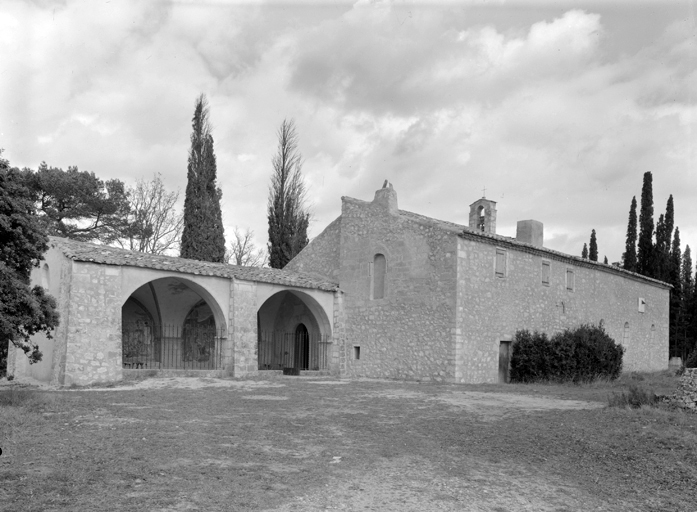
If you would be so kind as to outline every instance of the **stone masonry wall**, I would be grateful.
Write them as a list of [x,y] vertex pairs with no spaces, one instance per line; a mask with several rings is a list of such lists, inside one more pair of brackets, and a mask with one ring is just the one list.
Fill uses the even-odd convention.
[[230,305],[230,330],[232,341],[232,348],[234,352],[232,357],[233,375],[239,377],[258,374],[258,368],[257,351],[258,347],[257,332],[257,313],[258,309],[256,294],[256,283],[238,280],[234,280],[232,286],[232,295]]
[[[341,256],[340,287],[344,293],[345,341],[341,362],[342,374],[354,377],[373,377],[412,380],[453,381],[455,374],[454,334],[457,245],[455,236],[427,222],[421,222],[400,215],[396,208],[396,195],[392,189],[381,189],[372,203],[343,198],[341,224]],[[383,299],[371,299],[371,284],[370,265],[377,253],[386,256],[385,295]],[[356,359],[356,347],[360,347],[360,359]]]
[[325,230],[316,237],[291,261],[284,268],[292,271],[312,273],[320,275],[330,279],[338,280],[339,276],[340,256],[341,218],[339,217],[329,224]]
[[[658,371],[668,367],[668,289],[596,265],[546,253],[527,252],[507,244],[485,243],[479,240],[460,238],[458,244],[458,304],[457,346],[458,382],[496,382],[498,378],[499,344],[501,340],[512,340],[518,329],[538,330],[550,334],[585,323],[598,323],[602,320],[608,334],[625,347],[624,370]],[[506,264],[505,277],[496,276],[496,249],[505,251]],[[542,283],[542,261],[549,263],[549,285]],[[573,271],[574,290],[567,290],[567,269]],[[645,312],[639,312],[638,304],[640,297],[646,301]]]
[[121,327],[121,267],[82,262],[72,262],[72,277],[68,308],[67,333],[66,337],[64,374],[57,377],[58,384],[67,386],[72,384],[83,385],[99,382],[111,382],[121,380],[122,376]]

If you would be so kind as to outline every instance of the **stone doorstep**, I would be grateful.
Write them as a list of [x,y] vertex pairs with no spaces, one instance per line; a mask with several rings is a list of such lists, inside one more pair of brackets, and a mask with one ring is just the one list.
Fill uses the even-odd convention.
[[226,377],[226,370],[190,370],[182,369],[178,370],[174,369],[123,369],[123,380],[137,380],[145,377],[166,378],[172,377],[211,378],[221,378]]

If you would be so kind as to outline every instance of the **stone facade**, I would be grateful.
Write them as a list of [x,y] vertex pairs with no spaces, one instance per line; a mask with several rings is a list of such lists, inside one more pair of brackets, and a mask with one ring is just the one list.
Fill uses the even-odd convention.
[[538,330],[549,334],[585,323],[602,323],[609,334],[626,348],[624,369],[652,371],[668,368],[668,309],[669,285],[604,264],[585,260],[543,248],[543,224],[535,220],[520,221],[517,239],[495,235],[496,203],[483,198],[472,204],[468,227],[436,220],[398,209],[396,193],[390,184],[377,191],[372,203],[343,197],[341,215],[285,268],[337,277],[342,294],[343,347],[339,365],[343,376],[476,383],[498,381],[501,343],[510,342],[518,329]]
[[[337,376],[471,383],[498,382],[514,332],[524,328],[550,334],[585,323],[602,323],[609,334],[626,348],[624,370],[653,371],[668,368],[668,313],[669,285],[613,267],[543,248],[543,225],[535,220],[520,221],[515,239],[496,234],[496,203],[483,197],[472,204],[467,226],[441,221],[398,209],[397,193],[387,182],[371,202],[343,197],[341,214],[282,270],[241,267],[145,254],[54,238],[43,266],[31,275],[34,283],[45,285],[58,302],[61,322],[52,341],[36,336],[45,360],[32,366],[14,350],[10,351],[8,373],[62,385],[117,381],[136,370],[124,359],[123,324],[135,316],[157,325],[183,325],[194,308],[205,308],[207,322],[215,321],[215,347],[223,351],[216,372],[234,377],[249,376],[287,364],[274,356],[278,339],[296,339],[281,350],[291,360],[303,360],[300,339],[321,339],[323,369]],[[263,339],[263,332],[282,333],[286,337]],[[191,355],[191,344],[180,349]],[[158,368],[178,371],[176,366],[163,366]]]

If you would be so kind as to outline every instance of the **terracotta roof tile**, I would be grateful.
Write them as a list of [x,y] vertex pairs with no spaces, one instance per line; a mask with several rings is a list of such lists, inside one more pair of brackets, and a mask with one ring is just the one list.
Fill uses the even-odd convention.
[[108,246],[82,242],[58,237],[50,237],[50,245],[58,249],[67,257],[75,261],[92,262],[109,265],[130,266],[179,272],[197,275],[205,275],[214,276],[281,285],[332,291],[338,290],[338,283],[305,273],[268,268],[238,266],[221,263],[213,263],[168,256],[147,254]]

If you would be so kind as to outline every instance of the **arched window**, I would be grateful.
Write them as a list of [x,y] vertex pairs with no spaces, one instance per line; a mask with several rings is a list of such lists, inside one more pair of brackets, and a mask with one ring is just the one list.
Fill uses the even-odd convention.
[[374,257],[373,265],[372,294],[372,299],[382,299],[385,295],[385,285],[386,263],[386,259],[384,255],[380,254],[376,254]]
[[486,212],[484,206],[479,206],[478,210],[477,229],[480,231],[484,232],[485,230]]
[[47,292],[50,287],[50,278],[49,265],[46,263],[44,263],[41,270],[41,285]]

